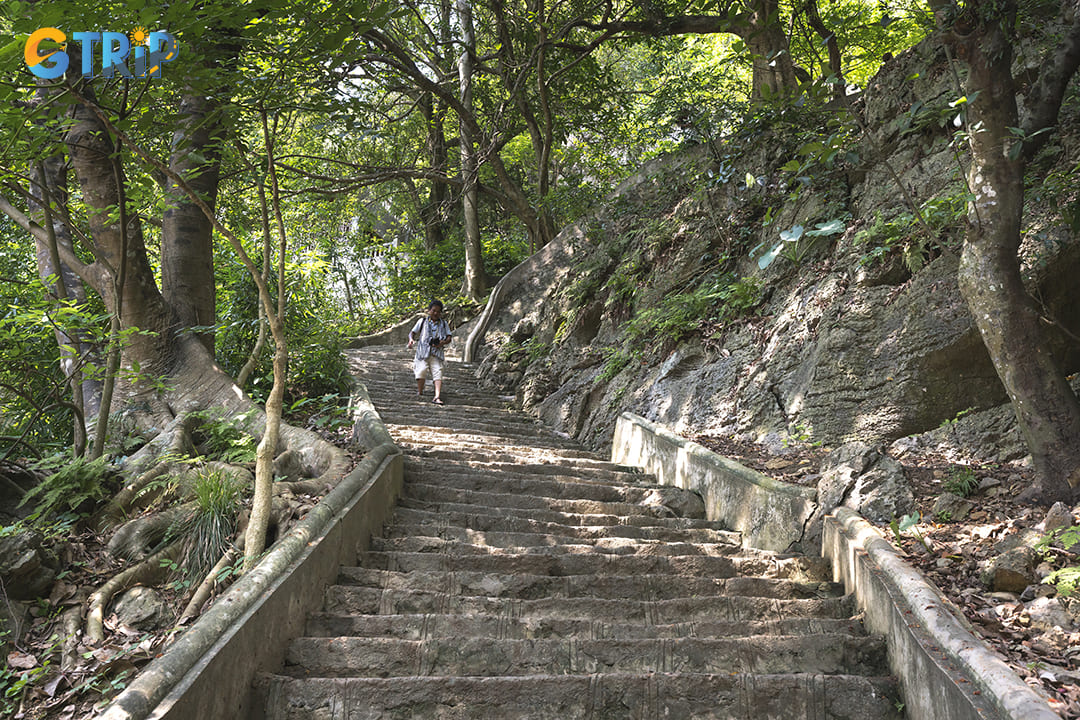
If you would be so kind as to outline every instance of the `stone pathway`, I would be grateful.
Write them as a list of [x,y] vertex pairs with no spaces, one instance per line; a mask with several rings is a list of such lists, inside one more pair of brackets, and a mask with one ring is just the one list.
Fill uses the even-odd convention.
[[281,673],[258,679],[255,717],[277,720],[608,718],[785,718],[873,720],[899,718],[896,684],[887,676],[883,639],[866,635],[840,587],[830,582],[820,560],[742,549],[739,536],[703,519],[677,516],[681,491],[657,487],[650,476],[611,464],[508,407],[506,400],[478,388],[469,367],[450,362],[444,408],[416,398],[408,354],[398,347],[352,351],[355,370],[406,457],[404,494],[392,521],[358,567],[342,567],[336,585],[327,589],[323,611],[309,616],[305,636],[292,642]]

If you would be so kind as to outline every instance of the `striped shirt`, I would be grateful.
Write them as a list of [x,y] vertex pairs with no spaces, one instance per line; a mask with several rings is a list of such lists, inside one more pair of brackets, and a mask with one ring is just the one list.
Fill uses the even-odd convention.
[[420,318],[417,322],[410,334],[417,342],[415,358],[419,360],[425,359],[431,355],[441,360],[445,360],[443,348],[441,344],[437,347],[431,347],[432,338],[442,341],[452,336],[448,323],[444,320],[434,321],[429,318]]

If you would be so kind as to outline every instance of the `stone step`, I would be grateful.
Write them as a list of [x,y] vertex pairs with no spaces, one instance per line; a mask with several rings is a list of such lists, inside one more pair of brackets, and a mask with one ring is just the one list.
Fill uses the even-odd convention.
[[721,523],[701,519],[677,517],[659,517],[660,513],[647,513],[628,515],[571,513],[537,508],[492,508],[488,506],[463,503],[430,502],[404,496],[399,503],[398,508],[449,516],[454,514],[481,515],[497,513],[497,517],[525,516],[535,521],[568,525],[620,525],[659,526],[682,529],[722,529]]
[[420,397],[416,395],[415,381],[410,379],[399,383],[371,382],[364,376],[360,376],[360,380],[367,387],[369,396],[382,415],[391,416],[395,414],[410,415],[427,410],[434,412],[446,412],[450,417],[458,416],[467,417],[480,411],[507,412],[513,410],[513,400],[499,395],[475,391],[475,386],[471,388],[461,383],[446,378],[442,397],[447,404],[438,407],[432,403],[434,393],[430,383],[426,384],[424,396]]
[[405,461],[405,480],[471,490],[480,490],[512,492],[523,484],[537,483],[535,494],[566,494],[567,486],[593,486],[600,489],[584,490],[590,494],[581,496],[601,500],[606,497],[612,500],[639,502],[655,494],[653,490],[662,488],[651,475],[613,472],[608,478],[599,477],[600,472],[578,471],[574,468],[547,464],[489,464],[485,463],[467,464],[435,460],[423,465],[413,463],[410,458]]
[[731,595],[791,599],[843,596],[843,584],[827,582],[804,583],[785,579],[737,576],[718,578],[656,574],[632,575],[578,575],[554,576],[519,573],[510,574],[470,571],[392,571],[358,567],[342,567],[337,579],[337,587],[358,587],[410,592],[415,590],[457,596],[474,596],[525,599],[584,597],[588,598],[654,600]]
[[[454,422],[441,428],[437,425],[425,425],[422,431],[406,429],[415,426],[387,422],[387,426],[396,443],[403,447],[453,447],[456,443],[469,444],[476,447],[504,448],[514,446],[583,451],[578,445],[561,438],[539,433],[533,430],[508,428],[504,426],[482,425],[474,422],[466,423]],[[460,438],[448,433],[461,433]],[[440,428],[446,432],[439,433]],[[598,459],[604,459],[594,455]]]
[[675,515],[667,506],[647,501],[665,498],[665,493],[653,493],[651,488],[607,488],[576,483],[561,484],[556,494],[547,494],[526,479],[517,480],[509,479],[494,492],[481,489],[490,486],[477,480],[458,483],[482,488],[458,487],[453,484],[420,481],[409,478],[404,484],[403,495],[409,498],[430,503],[451,503],[498,508],[537,509],[580,514],[596,514],[626,516],[633,515],[645,515],[657,517],[669,517]]
[[744,549],[738,555],[726,556],[691,555],[683,556],[530,553],[492,555],[470,554],[452,555],[433,552],[367,552],[363,559],[366,568],[407,572],[414,571],[482,572],[506,574],[513,573],[554,576],[607,574],[640,575],[665,573],[672,576],[695,576],[722,578],[738,575],[756,575],[762,577],[783,578],[807,582],[831,581],[831,571],[824,559],[801,556],[783,557],[764,552]]
[[324,611],[336,613],[383,614],[436,614],[481,615],[511,618],[581,618],[607,622],[666,624],[712,620],[740,622],[802,617],[847,618],[853,614],[850,596],[793,599],[732,595],[651,600],[621,598],[615,599],[591,597],[549,597],[534,599],[457,595],[421,590],[398,590],[340,585],[334,585],[326,590]]
[[341,567],[337,583],[326,590],[323,611],[308,616],[305,636],[290,644],[283,673],[262,676],[256,684],[255,716],[274,720],[461,719],[790,718],[821,720],[898,720],[898,693],[887,673],[883,639],[866,635],[853,605],[822,559],[780,555],[741,547],[740,536],[704,519],[700,498],[679,489],[659,487],[652,476],[607,461],[512,409],[513,399],[479,389],[464,366],[448,361],[444,407],[414,397],[408,352],[398,347],[349,352],[350,362],[406,456],[404,492],[394,516],[355,567]]
[[[519,415],[507,414],[505,418],[491,419],[491,412],[467,421],[462,418],[462,424],[450,427],[440,424],[426,424],[427,420],[438,420],[439,416],[428,411],[422,413],[418,411],[415,418],[407,423],[386,423],[387,429],[394,433],[399,433],[404,436],[422,436],[452,441],[493,442],[531,442],[539,439],[549,441],[571,449],[585,450],[579,442],[567,436],[558,434],[535,421],[528,420]],[[480,430],[475,427],[480,425],[487,426],[491,430]]]
[[549,449],[575,452],[592,459],[601,459],[596,454],[585,451],[575,443],[537,431],[526,433],[510,433],[504,428],[500,431],[482,431],[475,428],[462,428],[458,426],[451,428],[441,428],[430,426],[388,424],[387,427],[396,442],[414,447],[432,446],[442,449],[459,449],[473,451],[490,449],[504,451],[525,445],[533,449],[541,447]]
[[543,463],[486,462],[459,458],[454,460],[413,457],[405,456],[405,473],[421,473],[434,470],[446,474],[452,473],[489,476],[506,474],[524,477],[545,477],[551,479],[571,478],[578,483],[589,483],[593,485],[657,485],[656,478],[637,469],[608,462],[606,467],[595,467],[581,468],[570,465]]
[[300,678],[262,675],[256,684],[255,706],[268,708],[263,720],[371,720],[437,718],[441,720],[474,720],[481,717],[503,720],[626,720],[630,718],[661,718],[707,720],[785,719],[790,720],[901,720],[896,683],[888,677],[812,674],[754,675],[741,674],[605,673],[588,675],[506,677]]
[[[528,517],[531,510],[582,515],[605,515],[623,517],[637,516],[648,519],[660,519],[672,516],[664,507],[584,499],[562,498],[528,494],[488,493],[473,491],[461,491],[436,485],[405,483],[402,497],[412,503],[418,503],[435,510],[449,505],[473,507],[479,513],[498,512],[501,507],[505,512]],[[500,498],[507,498],[505,505],[500,505]]]
[[490,448],[479,446],[415,446],[405,443],[410,455],[415,457],[445,460],[473,459],[488,462],[519,463],[550,463],[569,461],[577,469],[609,468],[612,463],[600,459],[585,451],[553,448],[535,448],[525,445],[513,447],[509,446]]
[[[738,533],[733,533],[733,541],[723,543],[694,543],[653,541],[649,542],[624,538],[606,538],[587,543],[535,544],[495,546],[484,537],[474,538],[479,542],[466,542],[452,541],[435,537],[371,538],[371,550],[387,552],[408,552],[441,553],[448,556],[469,555],[554,554],[601,554],[621,556],[635,555],[652,556],[727,556],[740,554],[741,546],[737,539]],[[522,536],[515,539],[526,539],[539,536]]]
[[548,546],[566,544],[598,544],[606,541],[682,542],[688,533],[713,533],[712,543],[705,539],[694,539],[687,544],[711,545],[726,542],[738,542],[739,534],[722,531],[683,531],[660,528],[625,526],[574,527],[568,526],[554,526],[550,532],[504,531],[485,531],[453,526],[425,526],[391,523],[384,527],[384,539],[391,540],[419,535],[455,542],[470,543],[481,542],[491,547],[502,548],[522,546]]
[[302,637],[291,643],[286,655],[285,674],[331,677],[490,676],[565,675],[607,672],[753,673],[769,674],[803,672],[807,673],[880,675],[887,672],[882,662],[884,647],[880,638],[837,635],[781,636],[772,635],[726,638],[607,639],[547,639],[503,640],[487,638],[437,638],[418,641],[383,638],[333,637]]
[[[701,528],[674,528],[657,525],[613,524],[593,526],[564,524],[536,521],[520,516],[498,516],[489,512],[484,514],[472,513],[434,512],[399,508],[383,530],[386,538],[403,537],[414,534],[466,541],[481,533],[499,538],[524,534],[587,540],[606,538],[620,538],[711,543],[728,541],[732,535],[729,531]],[[494,543],[512,542],[520,545],[516,538],[498,539]],[[551,544],[543,540],[542,544]]]
[[845,634],[862,637],[865,633],[860,621],[848,618],[837,619],[817,618],[784,618],[772,622],[762,621],[736,622],[712,621],[651,625],[620,622],[601,622],[590,619],[572,618],[538,618],[514,619],[460,615],[411,614],[407,615],[352,615],[321,612],[309,615],[304,634],[309,637],[383,637],[414,640],[445,638],[531,639],[538,638],[629,639],[700,637],[722,638],[755,635],[786,635]]
[[[391,400],[389,404],[381,404],[379,395],[370,395],[385,422],[405,426],[421,426],[446,428],[446,420],[451,420],[455,423],[454,427],[489,426],[499,433],[510,432],[537,433],[550,437],[560,438],[572,443],[579,444],[572,437],[552,429],[533,417],[519,413],[509,408],[491,407],[478,408],[459,405],[447,405],[432,408],[432,394],[429,389],[422,401],[413,396],[409,401],[398,402]],[[485,402],[490,405],[503,401],[492,399]]]

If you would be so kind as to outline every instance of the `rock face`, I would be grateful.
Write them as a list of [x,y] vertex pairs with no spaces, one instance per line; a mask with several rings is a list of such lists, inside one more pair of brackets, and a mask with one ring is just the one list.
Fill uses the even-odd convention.
[[58,567],[57,560],[42,543],[42,536],[36,532],[23,532],[18,534],[0,538],[0,580],[7,598],[15,600],[30,600],[47,595],[55,580]]
[[[954,94],[947,66],[933,39],[886,64],[860,103],[870,134],[858,151],[866,171],[852,169],[840,184],[813,177],[806,192],[788,194],[791,178],[779,168],[797,152],[767,132],[723,144],[721,162],[703,146],[651,162],[617,188],[606,202],[512,272],[479,351],[482,378],[557,428],[597,448],[609,444],[617,413],[628,410],[684,434],[740,434],[756,441],[772,434],[837,444],[855,440],[881,444],[936,428],[963,412],[997,407],[1007,400],[958,288],[956,277],[963,208],[947,131],[914,112],[946,112]],[[1039,228],[1048,250],[1026,247],[1031,285],[1038,285],[1050,309],[1075,307],[1080,291],[1064,279],[1080,272],[1080,244],[1065,231],[1049,223]],[[914,231],[888,240],[868,230],[909,212],[888,168],[920,199],[954,209],[938,240],[923,247]],[[798,225],[808,228],[839,217],[846,228],[762,269],[756,259],[778,242],[779,232]],[[1080,368],[1077,343],[1058,342],[1066,369]],[[732,304],[730,278],[737,278],[752,310]],[[985,433],[1011,437],[1011,412]],[[736,180],[748,174],[765,183],[749,188]],[[1080,327],[1074,312],[1057,313]]]

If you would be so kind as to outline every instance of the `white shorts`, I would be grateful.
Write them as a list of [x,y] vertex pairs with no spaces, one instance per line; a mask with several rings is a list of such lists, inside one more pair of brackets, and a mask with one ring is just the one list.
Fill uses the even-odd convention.
[[414,375],[416,379],[420,379],[429,377],[433,381],[442,381],[442,375],[443,361],[439,358],[430,354],[427,358],[414,360]]

